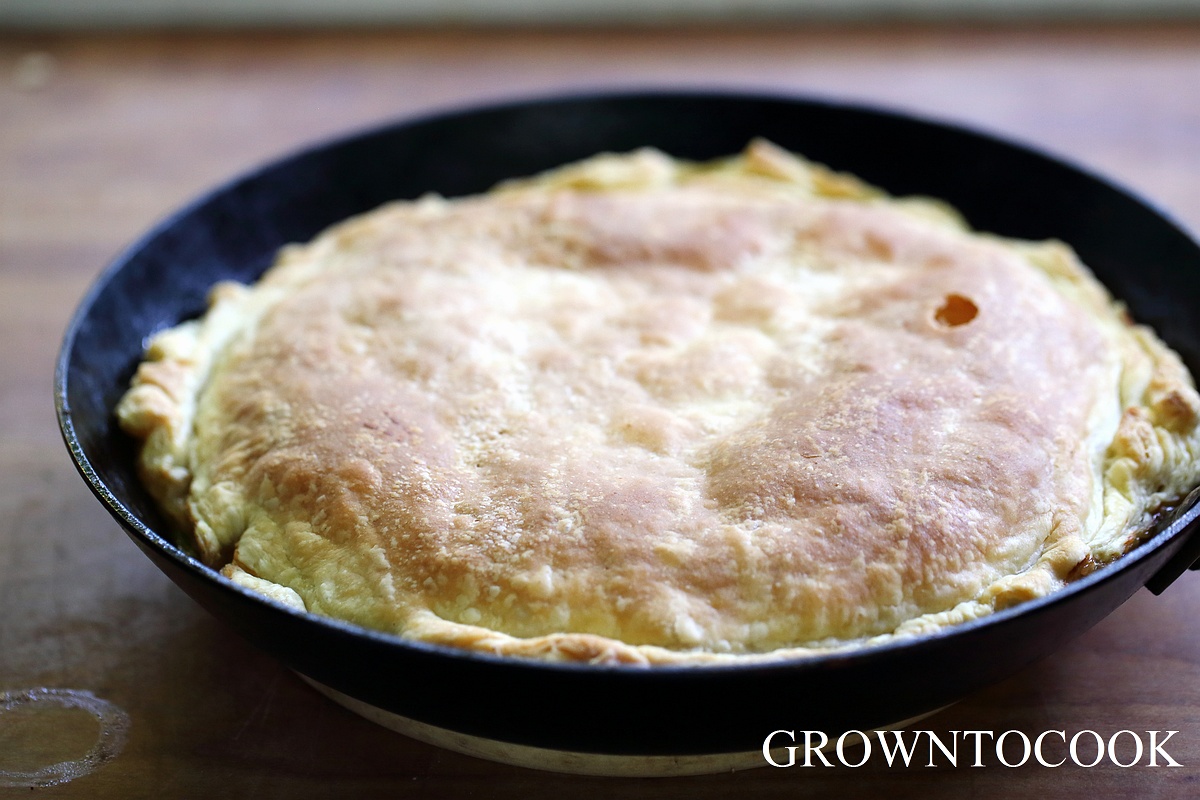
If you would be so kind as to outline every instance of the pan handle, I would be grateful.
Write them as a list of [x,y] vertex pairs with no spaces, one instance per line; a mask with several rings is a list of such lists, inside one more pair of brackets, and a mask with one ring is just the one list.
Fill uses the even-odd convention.
[[1171,514],[1167,523],[1162,529],[1160,535],[1182,535],[1187,538],[1180,549],[1167,563],[1148,579],[1145,585],[1154,595],[1159,595],[1186,571],[1200,569],[1200,524],[1196,524],[1200,516],[1200,487],[1191,492]]

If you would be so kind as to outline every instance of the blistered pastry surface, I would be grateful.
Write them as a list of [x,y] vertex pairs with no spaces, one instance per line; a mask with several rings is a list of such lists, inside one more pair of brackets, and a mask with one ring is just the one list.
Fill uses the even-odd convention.
[[203,557],[243,583],[296,607],[422,640],[515,655],[590,661],[704,661],[786,654],[938,629],[1052,591],[1086,567],[1124,553],[1161,505],[1175,501],[1198,481],[1197,395],[1179,361],[1147,330],[1133,326],[1066,247],[973,234],[936,203],[897,200],[758,142],[739,158],[699,167],[650,152],[601,157],[476,197],[394,204],[336,226],[306,245],[288,247],[258,286],[218,286],[208,316],[158,336],[119,412],[126,429],[143,439],[142,473],[172,516],[193,531]]

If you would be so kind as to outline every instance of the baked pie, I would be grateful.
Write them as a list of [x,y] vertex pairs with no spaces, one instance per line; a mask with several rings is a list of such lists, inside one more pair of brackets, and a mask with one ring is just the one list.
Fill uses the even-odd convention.
[[288,245],[256,286],[218,284],[206,315],[155,335],[117,414],[125,430],[141,441],[140,469],[147,488],[205,561],[234,581],[290,606],[415,640],[498,654],[580,662],[707,663],[796,656],[930,632],[1047,594],[1131,549],[1200,478],[1199,398],[1181,361],[1146,328],[1135,324],[1063,243],[1017,241],[971,231],[950,207],[932,199],[898,198],[758,140],[738,155],[709,163],[685,163],[651,149],[593,158],[472,197],[396,202],[334,226],[306,245]]

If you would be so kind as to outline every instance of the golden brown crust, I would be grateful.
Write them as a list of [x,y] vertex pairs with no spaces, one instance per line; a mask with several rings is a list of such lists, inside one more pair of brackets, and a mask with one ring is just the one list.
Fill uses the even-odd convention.
[[1182,364],[1148,330],[1132,325],[1064,245],[1004,240],[968,232],[949,210],[931,201],[896,200],[760,142],[740,157],[711,165],[684,165],[652,151],[597,158],[475,198],[398,203],[336,226],[307,246],[288,248],[257,288],[220,287],[207,317],[158,337],[120,409],[121,421],[144,444],[142,466],[152,492],[193,530],[203,556],[241,582],[308,610],[418,639],[504,654],[577,661],[692,662],[777,656],[929,631],[1052,592],[1087,562],[1103,563],[1127,551],[1160,507],[1198,483],[1197,395]]

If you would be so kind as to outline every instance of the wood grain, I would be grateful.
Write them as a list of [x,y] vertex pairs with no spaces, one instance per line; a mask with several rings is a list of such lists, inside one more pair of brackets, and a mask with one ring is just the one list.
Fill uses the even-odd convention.
[[[40,687],[86,691],[125,711],[132,725],[119,756],[79,779],[40,790],[41,797],[323,797],[327,796],[528,797],[598,794],[614,797],[790,797],[810,793],[912,797],[1191,797],[1200,793],[1200,580],[1187,575],[1160,598],[1143,592],[1058,654],[928,720],[934,731],[1153,730],[1179,730],[1167,749],[1183,768],[1047,767],[885,767],[877,758],[861,769],[764,769],[728,775],[666,780],[573,778],[490,764],[406,740],[343,711],[199,610],[152,567],[108,517],[75,474],[55,427],[51,397],[53,359],[73,306],[104,264],[148,226],[196,193],[255,163],[306,143],[407,114],[544,92],[639,86],[745,87],[874,102],[1007,134],[1066,155],[1151,197],[1194,229],[1200,219],[1200,26],[1165,27],[962,28],[473,32],[469,31],[224,35],[0,35],[0,614],[0,693]],[[0,715],[0,772],[71,752],[96,733],[87,714],[59,712],[46,727]]]

